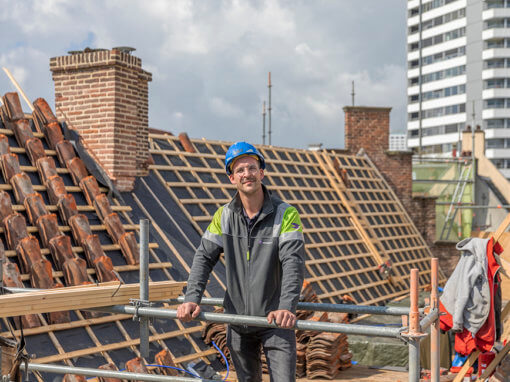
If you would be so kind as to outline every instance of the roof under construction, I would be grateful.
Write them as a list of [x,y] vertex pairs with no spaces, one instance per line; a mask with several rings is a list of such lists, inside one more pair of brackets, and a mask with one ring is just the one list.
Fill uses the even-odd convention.
[[[82,160],[62,132],[62,127],[44,100],[37,99],[33,114],[23,113],[17,93],[8,93],[3,98],[0,127],[1,170],[0,189],[3,240],[5,247],[4,280],[8,286],[43,288],[119,280],[127,284],[138,282],[137,248],[139,219],[148,218],[151,224],[150,241],[150,281],[170,280],[185,281],[201,236],[217,208],[229,201],[235,192],[224,171],[223,158],[230,143],[196,139],[160,133],[149,134],[149,148],[152,159],[148,175],[136,179],[134,190],[115,197],[91,174],[97,171],[88,159]],[[368,157],[266,146],[257,146],[267,163],[264,182],[270,190],[297,208],[302,219],[306,244],[306,279],[312,286],[321,302],[340,303],[346,294],[358,304],[383,304],[408,292],[410,269],[419,268],[421,286],[430,283],[430,251],[394,192]],[[107,315],[78,311],[24,316],[23,323],[28,353],[35,355],[35,363],[56,363],[95,368],[112,363],[117,369],[137,367],[139,325],[126,315]],[[204,324],[194,322],[186,324],[155,319],[151,323],[149,364],[165,364],[170,359],[178,365],[217,354],[200,338]],[[222,260],[216,267],[207,289],[207,296],[222,296],[225,288],[225,269]],[[9,322],[5,318],[0,323],[2,336],[10,336]]]

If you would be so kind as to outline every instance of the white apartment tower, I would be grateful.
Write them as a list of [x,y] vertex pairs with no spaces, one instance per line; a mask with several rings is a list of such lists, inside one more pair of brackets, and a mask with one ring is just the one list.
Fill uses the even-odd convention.
[[460,133],[467,125],[480,125],[486,134],[486,154],[505,175],[510,178],[510,0],[408,0],[407,40],[408,82],[408,147],[418,152],[420,147],[423,154],[449,155],[458,145]]

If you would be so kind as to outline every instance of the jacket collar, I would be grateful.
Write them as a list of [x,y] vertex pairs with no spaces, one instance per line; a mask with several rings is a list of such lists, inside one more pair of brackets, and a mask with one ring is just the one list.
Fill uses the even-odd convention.
[[[266,216],[272,213],[274,210],[273,204],[271,198],[271,193],[263,183],[262,187],[264,194],[264,200],[262,208],[259,215],[259,220],[263,219]],[[230,209],[231,209],[236,213],[242,215],[243,208],[241,200],[238,192],[237,191],[232,200],[228,205]]]

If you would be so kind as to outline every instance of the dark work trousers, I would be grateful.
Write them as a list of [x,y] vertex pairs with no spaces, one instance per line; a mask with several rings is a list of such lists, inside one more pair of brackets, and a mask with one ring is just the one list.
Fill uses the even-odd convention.
[[227,335],[227,343],[239,382],[258,382],[262,381],[262,366],[260,349],[263,348],[266,358],[271,382],[288,382],[295,381],[296,365],[296,340],[294,330],[280,329],[272,329],[274,328],[255,330],[247,334],[240,333],[228,324]]

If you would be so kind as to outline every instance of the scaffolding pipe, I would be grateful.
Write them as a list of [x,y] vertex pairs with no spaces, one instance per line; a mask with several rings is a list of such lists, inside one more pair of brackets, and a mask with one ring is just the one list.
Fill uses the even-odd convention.
[[439,311],[436,309],[432,309],[428,315],[427,315],[421,320],[419,325],[422,331],[424,331],[428,329],[435,321],[439,316]]
[[[94,377],[117,378],[122,380],[158,382],[171,381],[181,382],[202,381],[212,382],[212,380],[193,378],[180,377],[157,375],[140,373],[126,372],[108,370],[79,367],[75,367],[51,364],[28,363],[28,370],[33,372],[35,371],[45,373],[68,374],[82,375],[87,376]],[[24,367],[20,368],[24,371]]]
[[[140,219],[140,243],[139,247],[140,255],[140,264],[139,268],[140,282],[140,298],[139,305],[147,305],[149,301],[149,219]],[[142,358],[148,358],[149,354],[149,319],[146,317],[140,317],[140,353]]]
[[[494,205],[476,205],[470,202],[458,202],[460,203],[455,203],[455,204],[457,208],[476,209],[493,209],[510,208],[510,204]],[[449,205],[452,203],[450,202],[437,202],[434,204],[439,205]]]
[[[386,315],[396,316],[407,315],[409,314],[409,308],[405,307],[366,306],[347,304],[315,303],[299,302],[297,306],[297,310],[305,310],[327,312],[333,312],[359,314]],[[202,298],[200,305],[223,306],[223,298]],[[29,288],[5,287],[4,290],[11,293],[24,293],[36,291],[42,291],[45,289]],[[175,304],[184,302],[184,296],[179,296],[178,298],[174,299],[163,300],[162,302],[166,302],[171,304]],[[420,312],[424,311],[420,308]]]
[[440,382],[440,333],[439,314],[438,309],[439,309],[438,286],[438,258],[431,258],[431,287],[430,302],[431,310],[438,312],[437,316],[433,322],[432,321],[430,336],[431,334],[430,356],[431,354],[431,382]]
[[[297,306],[298,310],[318,311],[325,312],[336,312],[345,313],[362,314],[385,315],[400,316],[409,314],[409,308],[405,307],[366,306],[361,306],[350,304],[313,303],[309,302],[299,302]],[[223,306],[223,298],[202,298],[200,304],[204,305]],[[166,300],[171,304],[184,302],[184,296],[180,296],[176,299]]]
[[[302,320],[298,320],[292,329],[339,333],[368,335],[395,338],[401,338],[400,332],[402,328],[395,328],[361,325],[321,322]],[[258,317],[243,315],[239,315],[220,313],[201,312],[195,320],[212,322],[225,323],[236,325],[245,325],[272,328],[279,328],[275,323],[268,323],[266,317]],[[141,316],[163,319],[173,319],[177,318],[177,311],[164,308],[155,308],[143,307],[137,308],[133,306],[119,305],[109,307],[105,307],[86,309],[91,310],[113,313],[130,314],[132,315],[136,313]]]
[[419,382],[420,378],[420,338],[415,337],[420,334],[420,320],[418,308],[419,286],[418,284],[419,270],[414,267],[411,271],[410,298],[409,329],[408,335],[409,337],[409,382]]
[[440,179],[413,179],[412,182],[415,183],[442,183],[449,184],[468,183],[473,183],[475,182],[471,179],[458,179],[454,180]]

